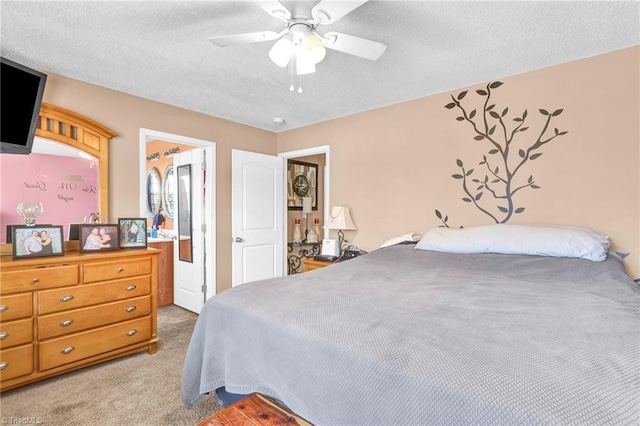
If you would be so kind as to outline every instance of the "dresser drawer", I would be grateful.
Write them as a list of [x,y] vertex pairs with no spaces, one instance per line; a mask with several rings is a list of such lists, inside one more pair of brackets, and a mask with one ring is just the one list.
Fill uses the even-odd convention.
[[46,339],[110,324],[143,316],[149,315],[151,310],[151,300],[150,296],[144,296],[136,298],[84,308],[53,314],[38,317],[38,335],[39,339]]
[[88,283],[143,275],[147,275],[151,273],[151,258],[146,258],[127,260],[120,260],[111,262],[91,263],[84,265],[84,283]]
[[6,380],[32,373],[33,369],[33,344],[7,349],[0,350],[0,380]]
[[3,349],[20,345],[33,342],[33,320],[30,318],[26,319],[18,320],[0,323],[0,349]]
[[78,265],[61,265],[57,266],[11,271],[4,271],[0,273],[0,281],[2,284],[0,291],[3,294],[31,291],[42,289],[75,285],[79,283],[79,269]]
[[149,275],[143,277],[131,278],[113,281],[106,283],[76,286],[68,289],[50,290],[38,292],[38,314],[45,314],[121,300],[150,294],[151,288],[151,279]]
[[29,317],[32,315],[32,293],[29,293],[0,297],[0,321],[5,321],[22,318]]
[[147,316],[137,319],[68,336],[54,339],[39,344],[39,359],[40,371],[46,370],[123,347],[150,339],[151,335],[151,317]]

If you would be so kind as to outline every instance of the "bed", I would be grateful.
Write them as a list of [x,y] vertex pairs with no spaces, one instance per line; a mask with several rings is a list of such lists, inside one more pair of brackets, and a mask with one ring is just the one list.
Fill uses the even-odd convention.
[[415,244],[392,245],[351,260],[302,274],[244,284],[216,295],[206,303],[196,323],[183,368],[182,401],[189,409],[218,388],[237,394],[259,392],[278,399],[307,420],[320,425],[640,424],[640,286],[627,276],[621,259],[608,253],[599,262],[583,258],[525,254],[461,253],[420,248]]

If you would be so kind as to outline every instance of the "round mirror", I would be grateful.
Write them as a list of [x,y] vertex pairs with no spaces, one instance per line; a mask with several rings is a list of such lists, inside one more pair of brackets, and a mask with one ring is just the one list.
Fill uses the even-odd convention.
[[147,191],[147,216],[152,217],[160,210],[162,196],[161,191],[161,178],[158,169],[154,167],[150,169],[147,173],[146,183]]
[[165,170],[164,174],[163,183],[163,200],[164,210],[166,215],[168,219],[173,220],[174,218],[174,210],[175,178],[175,170],[173,165],[169,165]]

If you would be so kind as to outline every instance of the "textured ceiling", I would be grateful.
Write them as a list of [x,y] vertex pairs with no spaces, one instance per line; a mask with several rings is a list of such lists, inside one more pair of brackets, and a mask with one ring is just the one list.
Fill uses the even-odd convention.
[[[375,62],[331,50],[317,68],[317,72],[302,78],[303,93],[289,92],[288,70],[275,66],[267,56],[272,42],[221,48],[210,43],[207,37],[267,30],[280,31],[285,26],[251,1],[15,1],[1,0],[1,55],[34,68],[153,100],[268,130],[278,132],[532,70],[596,55],[640,44],[640,3],[636,1],[522,1],[504,2],[470,1],[369,1],[332,25],[319,28],[319,32],[336,31],[385,43],[389,46],[383,56]],[[271,122],[273,117],[283,117],[286,123],[280,127]],[[290,8],[299,2],[281,1]]]

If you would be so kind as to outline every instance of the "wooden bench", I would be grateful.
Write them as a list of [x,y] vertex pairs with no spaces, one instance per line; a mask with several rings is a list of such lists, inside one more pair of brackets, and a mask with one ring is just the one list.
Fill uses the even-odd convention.
[[288,409],[284,407],[271,398],[259,393],[254,393],[225,408],[197,424],[197,426],[232,426],[237,425],[254,426],[292,425],[309,426],[314,426]]

